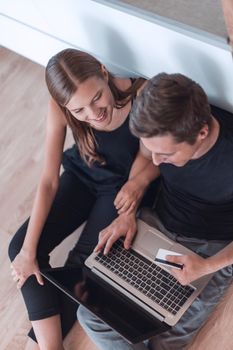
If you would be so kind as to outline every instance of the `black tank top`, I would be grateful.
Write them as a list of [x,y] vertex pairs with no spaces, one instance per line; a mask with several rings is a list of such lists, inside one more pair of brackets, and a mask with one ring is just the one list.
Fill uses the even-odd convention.
[[108,132],[104,131],[94,130],[94,134],[98,145],[97,152],[105,159],[106,163],[104,166],[96,162],[90,167],[85,163],[81,157],[77,146],[76,145],[64,152],[62,165],[63,164],[64,169],[69,170],[76,174],[82,182],[86,184],[92,192],[96,194],[107,193],[111,194],[117,192],[123,184],[127,181],[130,169],[138,151],[139,147],[139,142],[137,138],[132,135],[129,129],[129,115],[124,122],[116,129]]
[[161,176],[161,188],[156,207],[157,212],[163,223],[168,230],[188,236],[208,239],[229,240],[233,240],[233,118],[232,114],[212,106],[212,114],[218,121],[220,125],[220,131],[219,136],[215,144],[208,152],[198,159],[189,161],[185,166],[179,167],[169,164],[160,164]]

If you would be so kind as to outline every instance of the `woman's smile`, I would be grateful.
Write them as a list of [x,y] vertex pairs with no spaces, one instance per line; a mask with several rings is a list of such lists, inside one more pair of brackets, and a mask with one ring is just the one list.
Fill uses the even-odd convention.
[[93,119],[91,120],[95,121],[100,122],[106,121],[105,120],[107,117],[107,112],[105,108],[104,111],[102,111],[98,117],[99,118]]

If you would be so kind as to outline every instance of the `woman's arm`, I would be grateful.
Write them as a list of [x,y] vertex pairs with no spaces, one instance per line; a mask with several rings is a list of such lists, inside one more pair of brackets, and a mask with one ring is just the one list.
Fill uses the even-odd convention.
[[159,168],[153,164],[151,154],[151,152],[146,149],[144,145],[140,141],[140,147],[137,155],[132,165],[129,175],[128,180],[118,193],[115,199],[114,204],[120,215],[125,212],[130,213],[136,210],[148,186],[155,178],[159,177],[160,173]]
[[49,103],[46,131],[45,156],[42,171],[37,190],[27,231],[23,245],[20,252],[16,257],[12,263],[14,279],[19,280],[18,287],[20,288],[28,277],[32,274],[36,275],[38,282],[42,284],[42,279],[36,261],[36,255],[37,247],[41,232],[53,202],[59,183],[59,175],[61,162],[66,132],[66,121],[62,112],[55,102],[51,99]]

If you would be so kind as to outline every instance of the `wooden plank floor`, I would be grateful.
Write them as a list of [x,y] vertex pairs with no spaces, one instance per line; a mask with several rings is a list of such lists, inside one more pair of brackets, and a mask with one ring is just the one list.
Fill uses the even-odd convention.
[[[0,295],[0,350],[24,350],[27,343],[27,332],[30,326],[21,296],[11,279],[7,249],[10,239],[18,227],[29,215],[41,166],[43,154],[44,127],[47,108],[47,92],[44,81],[44,68],[4,48],[0,48],[0,83],[1,87],[0,102],[1,109],[0,122],[0,197],[1,201],[0,220],[0,260],[1,272]],[[231,287],[227,295],[198,335],[194,342],[189,348],[193,350],[233,350],[233,287]],[[91,343],[77,323],[65,341],[65,350],[96,350],[95,346]],[[75,233],[56,249],[52,256],[53,266],[58,266],[62,264],[68,251],[77,239],[79,231]],[[67,146],[72,141],[69,135]]]
[[[0,295],[0,350],[24,350],[27,343],[27,333],[30,327],[22,298],[10,276],[10,265],[7,254],[8,245],[12,236],[19,226],[29,216],[41,167],[43,156],[43,147],[48,95],[44,80],[44,68],[4,48],[0,48],[0,83],[1,87],[0,100],[1,111],[0,120],[0,196],[1,200],[0,221],[1,238],[0,245],[0,260],[1,272]],[[66,338],[66,350],[97,350],[85,335],[80,326],[76,325],[71,334]],[[67,253],[77,239],[79,232],[76,232],[55,250],[52,256],[52,266],[58,266],[63,264]],[[71,143],[71,135],[68,135],[67,145]]]

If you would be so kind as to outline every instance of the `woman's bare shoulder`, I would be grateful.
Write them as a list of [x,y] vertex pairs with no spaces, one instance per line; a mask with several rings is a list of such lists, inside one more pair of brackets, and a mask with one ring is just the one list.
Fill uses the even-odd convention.
[[132,83],[130,78],[116,77],[114,77],[114,82],[117,87],[118,88],[123,91],[127,90],[131,85]]
[[147,82],[146,78],[145,80],[142,84],[137,91],[137,97],[139,95],[147,83]]
[[49,118],[51,123],[53,124],[60,125],[64,127],[68,126],[67,125],[67,121],[61,109],[56,102],[52,97],[49,98],[48,109],[48,118]]
[[[119,89],[123,91],[127,90],[132,84],[132,80],[136,78],[127,77],[129,78],[114,77],[114,82]],[[142,89],[143,89],[147,82],[146,78],[145,80],[142,84],[138,89],[137,91],[137,95],[139,94]],[[140,78],[139,76],[138,78]],[[142,79],[144,79],[143,77]]]

